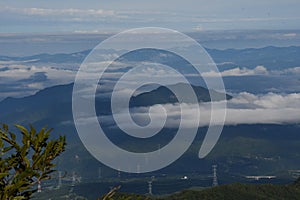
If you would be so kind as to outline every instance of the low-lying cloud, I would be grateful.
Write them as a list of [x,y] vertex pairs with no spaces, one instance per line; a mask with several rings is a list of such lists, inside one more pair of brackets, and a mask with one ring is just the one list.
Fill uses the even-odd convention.
[[214,71],[204,72],[202,75],[202,76],[207,77],[216,77],[220,75],[220,73],[222,77],[233,76],[244,76],[263,75],[285,75],[300,74],[300,67],[288,68],[280,70],[268,70],[266,67],[262,66],[258,66],[253,69],[251,69],[243,67],[244,68],[237,67],[235,68],[222,71],[221,70],[219,75],[219,73]]
[[[300,124],[300,93],[284,94],[280,94],[270,93],[262,95],[256,95],[244,92],[238,94],[232,99],[228,101],[226,118],[224,124],[227,125],[250,124]],[[164,119],[166,112],[168,115],[168,120],[164,127],[173,128],[177,128],[182,119],[183,121],[184,119],[185,127],[190,128],[189,126],[194,126],[193,120],[197,117],[196,109],[198,105],[192,104],[165,104],[163,110],[160,105],[155,105],[151,107],[151,111],[152,123],[158,122]],[[149,117],[148,108],[142,107],[133,109],[131,113],[133,119],[134,119],[140,124],[149,124]],[[200,103],[200,127],[208,126],[210,123],[210,114],[211,110],[210,103]],[[119,113],[115,113],[120,119],[124,115],[123,123],[121,119],[121,126],[130,128],[130,124],[128,122],[123,111]],[[111,124],[112,116],[103,116],[98,119],[108,125]],[[218,110],[218,102],[217,104],[215,112],[221,114],[223,110]],[[186,111],[184,116],[181,116],[180,107]],[[222,121],[214,121],[213,124],[222,124]]]
[[0,65],[0,82],[1,88],[0,97],[0,101],[7,97],[16,97],[27,96],[32,94],[42,89],[56,85],[65,84],[73,82],[76,74],[76,71],[66,69],[62,68],[56,68],[52,66],[46,66],[48,65],[42,66],[28,65],[16,64],[12,64],[10,65]]

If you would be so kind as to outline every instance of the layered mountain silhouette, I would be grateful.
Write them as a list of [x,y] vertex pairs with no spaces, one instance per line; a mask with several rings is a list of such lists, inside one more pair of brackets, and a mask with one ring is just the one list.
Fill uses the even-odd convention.
[[[44,89],[31,96],[20,98],[7,98],[0,102],[0,109],[1,111],[0,120],[4,122],[23,123],[31,123],[48,119],[48,123],[54,120],[63,119],[72,119],[72,112],[71,108],[72,102],[72,94],[73,84],[68,84],[66,85],[60,85]],[[130,107],[149,106],[159,104],[178,103],[178,100],[169,88],[172,88],[181,91],[185,91],[188,86],[189,85],[182,83],[166,86],[161,86],[153,90],[132,97],[130,101]],[[204,87],[191,85],[196,95],[199,102],[206,102],[210,101],[210,92],[215,95],[217,100],[222,100],[224,95],[213,90],[210,91]],[[110,114],[110,99],[98,98],[96,100],[96,106],[98,114]],[[183,103],[190,103],[189,99],[185,97],[186,101]],[[230,95],[226,94],[227,99],[233,98]]]

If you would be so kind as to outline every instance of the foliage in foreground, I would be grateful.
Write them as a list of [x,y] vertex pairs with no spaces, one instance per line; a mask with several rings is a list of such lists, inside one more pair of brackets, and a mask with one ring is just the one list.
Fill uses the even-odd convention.
[[57,139],[50,139],[50,135],[51,129],[42,128],[40,131],[36,131],[31,125],[29,130],[22,126],[16,124],[16,128],[22,133],[18,135],[10,131],[8,125],[2,125],[2,129],[0,126],[0,200],[8,200],[29,199],[32,194],[37,191],[37,183],[40,181],[49,179],[55,165],[52,161],[61,154],[65,149],[66,142],[65,141],[65,137],[61,136]]

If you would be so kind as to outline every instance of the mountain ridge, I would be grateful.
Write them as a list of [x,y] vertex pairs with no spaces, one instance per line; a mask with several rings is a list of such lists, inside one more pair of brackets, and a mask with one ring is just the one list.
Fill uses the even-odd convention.
[[[245,67],[253,69],[258,65],[262,65],[269,69],[277,69],[291,67],[299,67],[300,57],[298,56],[300,53],[300,46],[290,46],[286,47],[270,46],[259,48],[249,48],[239,49],[235,48],[223,49],[215,49],[205,48],[210,55],[217,64],[220,70],[229,69],[235,67]],[[50,54],[46,53],[38,54],[30,56],[18,57],[0,55],[0,61],[29,61],[26,63],[81,63],[88,54],[90,53],[91,49],[81,51],[72,53],[66,53]],[[114,50],[107,50],[107,52],[102,53],[112,53]],[[223,64],[227,62],[231,62],[231,64]],[[256,59],[253,60],[254,56]]]

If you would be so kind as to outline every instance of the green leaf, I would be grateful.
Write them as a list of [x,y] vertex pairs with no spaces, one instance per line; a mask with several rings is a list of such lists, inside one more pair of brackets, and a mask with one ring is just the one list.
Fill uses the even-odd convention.
[[24,127],[20,125],[15,125],[15,127],[16,127],[24,134],[28,136],[29,134],[28,135],[28,130]]
[[2,179],[4,177],[8,176],[10,174],[7,172],[3,173],[0,173],[0,179]]
[[14,133],[10,132],[9,133],[9,134],[13,141],[14,140],[15,142],[16,138],[16,135]]
[[5,153],[9,151],[15,147],[11,146],[8,146],[10,147],[6,147],[2,150],[3,152],[4,153]]
[[6,132],[8,132],[8,125],[7,124],[3,124],[3,130]]

